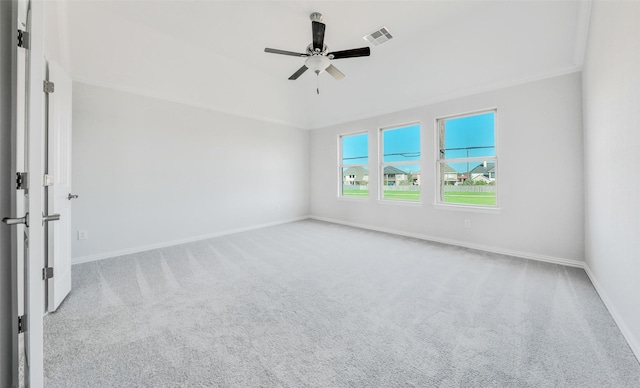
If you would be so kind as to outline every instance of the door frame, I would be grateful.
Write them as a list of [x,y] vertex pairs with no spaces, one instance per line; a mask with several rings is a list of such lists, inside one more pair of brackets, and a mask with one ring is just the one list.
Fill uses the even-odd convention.
[[[44,229],[43,225],[44,205],[44,189],[43,185],[44,167],[44,107],[45,95],[43,89],[43,83],[45,75],[44,58],[44,17],[43,2],[36,0],[23,0],[28,2],[30,19],[27,54],[29,63],[26,74],[26,138],[25,143],[27,177],[29,191],[28,200],[28,254],[25,254],[25,273],[24,320],[26,324],[24,332],[25,346],[25,386],[30,387],[42,387],[44,383],[44,361],[43,317],[45,309],[44,281],[42,275],[44,264]],[[12,129],[12,172],[16,167],[16,142],[17,136],[16,117]],[[12,228],[12,259],[16,260],[18,239],[16,228]],[[13,33],[17,32],[19,1],[14,1],[14,18],[16,27]],[[17,88],[17,59],[13,58],[13,82]],[[18,192],[13,189],[12,200],[12,209],[16,208]],[[14,116],[17,105],[17,93],[13,93]],[[18,332],[16,318],[16,337]],[[17,298],[14,302],[17,310]],[[12,56],[16,57],[16,50]]]
[[[18,123],[16,112],[17,108],[17,72],[18,60],[16,44],[17,38],[19,5],[17,0],[13,0],[9,6],[11,36],[5,51],[3,46],[2,55],[10,56],[10,75],[6,85],[3,73],[2,84],[10,89],[10,94],[8,100],[4,100],[4,93],[2,102],[4,110],[7,102],[9,106],[9,120],[3,119],[1,125],[8,136],[3,136],[9,143],[7,148],[3,147],[3,151],[8,150],[8,159],[2,158],[2,164],[6,161],[9,165],[9,179],[3,181],[7,186],[2,188],[7,194],[8,205],[6,209],[8,213],[1,216],[23,216],[15,214],[17,193],[15,189],[16,153],[16,130]],[[18,387],[19,381],[19,346],[18,323],[19,306],[18,287],[17,239],[17,228],[1,226],[3,235],[8,236],[9,264],[2,263],[2,271],[9,270],[11,279],[10,300],[10,317],[5,317],[10,320],[10,334],[11,353],[10,360],[5,360],[2,356],[2,363],[6,362],[9,369],[10,376],[3,376],[0,383],[4,384],[10,381],[11,387]],[[3,304],[2,309],[3,313],[7,310]],[[3,13],[3,21],[6,18]],[[1,370],[5,370],[5,364]],[[2,332],[3,338],[6,333]],[[8,127],[3,127],[8,124]]]

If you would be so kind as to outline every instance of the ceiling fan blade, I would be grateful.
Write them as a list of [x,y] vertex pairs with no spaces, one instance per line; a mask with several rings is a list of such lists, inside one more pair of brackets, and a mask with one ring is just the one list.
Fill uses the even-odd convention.
[[363,47],[361,48],[351,49],[347,50],[332,52],[327,54],[330,59],[339,59],[356,57],[369,56],[370,54],[370,47]]
[[325,24],[320,22],[312,21],[312,28],[313,46],[313,50],[318,49],[321,51],[323,50],[324,42],[325,28]]
[[264,51],[267,53],[279,54],[300,57],[305,57],[309,56],[307,54],[294,52],[276,49],[269,48],[265,48]]
[[308,69],[304,64],[300,69],[297,70],[294,74],[289,77],[289,80],[295,80],[301,75]]
[[344,78],[345,76],[342,72],[338,70],[335,66],[331,65],[325,69],[325,71],[335,78],[333,79],[339,80]]

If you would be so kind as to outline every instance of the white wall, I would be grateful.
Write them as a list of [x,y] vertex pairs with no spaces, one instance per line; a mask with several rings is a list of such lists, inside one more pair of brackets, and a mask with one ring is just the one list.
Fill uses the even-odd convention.
[[183,241],[189,239],[303,217],[308,214],[309,132],[294,128],[230,115],[75,82],[73,96],[73,191],[80,196],[73,204],[72,231],[86,230],[90,239],[79,241],[73,236],[72,256],[76,262]]
[[54,1],[46,1],[43,3],[44,17],[44,44],[45,58],[49,61],[54,61],[61,65],[67,72],[70,72],[67,29],[66,22],[66,2]]
[[[580,265],[583,258],[583,174],[581,90],[580,73],[562,76],[395,113],[311,131],[311,216],[417,236],[474,247],[546,260]],[[498,186],[500,214],[490,214],[444,210],[433,207],[436,188],[435,174],[434,119],[438,117],[492,107],[497,107]],[[370,198],[363,200],[338,199],[337,139],[339,134],[365,130],[369,132],[369,171],[377,171],[378,128],[420,120],[422,127],[422,205],[417,207],[383,203],[377,200],[377,177],[372,173]],[[464,228],[464,219],[471,219],[471,229]]]
[[592,279],[640,360],[640,131],[640,2],[593,2],[589,39],[583,73],[584,105],[586,216],[585,224],[586,260]]

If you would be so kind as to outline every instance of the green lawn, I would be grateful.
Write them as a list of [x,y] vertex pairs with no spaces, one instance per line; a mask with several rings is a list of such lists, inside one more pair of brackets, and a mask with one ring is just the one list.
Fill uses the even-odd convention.
[[481,205],[488,205],[495,206],[496,202],[495,197],[495,193],[485,192],[446,192],[444,196],[444,203],[460,204]]
[[[420,191],[400,191],[384,190],[384,199],[390,199],[411,200],[416,201],[420,200]],[[367,197],[369,193],[367,190],[343,190],[343,197]]]
[[367,197],[369,193],[369,191],[367,190],[343,190],[343,196],[348,197]]
[[405,200],[420,201],[420,191],[404,191],[384,190],[384,199]]
[[[482,205],[495,206],[496,202],[495,197],[495,193],[483,192],[447,192],[444,196],[444,203],[455,204]],[[420,201],[420,191],[402,191],[384,190],[384,199]],[[370,194],[368,190],[343,190],[343,196],[348,197],[366,197]]]

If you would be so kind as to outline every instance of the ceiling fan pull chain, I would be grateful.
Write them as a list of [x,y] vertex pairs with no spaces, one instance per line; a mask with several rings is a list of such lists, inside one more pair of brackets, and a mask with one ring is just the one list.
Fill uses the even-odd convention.
[[319,96],[319,73],[317,73],[317,93]]

